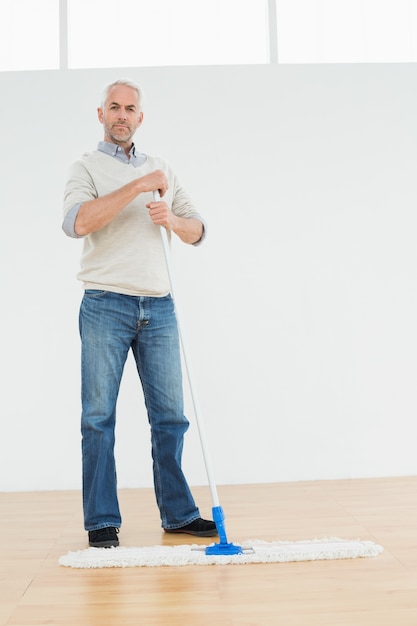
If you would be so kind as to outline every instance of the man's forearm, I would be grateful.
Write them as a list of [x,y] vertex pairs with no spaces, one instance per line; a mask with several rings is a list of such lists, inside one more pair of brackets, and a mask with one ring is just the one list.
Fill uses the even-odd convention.
[[184,218],[175,216],[173,226],[171,230],[185,243],[190,244],[194,244],[198,242],[201,238],[203,234],[203,224],[198,219],[192,218]]
[[75,231],[77,235],[84,236],[101,229],[112,221],[141,191],[141,179],[137,179],[129,183],[115,191],[95,199],[84,202],[80,207],[75,222]]
[[108,224],[131,202],[141,193],[148,192],[158,189],[162,197],[164,195],[168,187],[166,176],[160,169],[132,181],[115,191],[100,197],[87,201],[80,206],[75,223],[75,231],[78,236],[85,236],[102,228]]

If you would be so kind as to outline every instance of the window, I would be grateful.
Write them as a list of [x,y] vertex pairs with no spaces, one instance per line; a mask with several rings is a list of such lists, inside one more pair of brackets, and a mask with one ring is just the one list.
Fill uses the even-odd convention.
[[302,63],[413,62],[417,61],[417,0],[277,0],[276,10],[277,17],[278,58],[280,63]]
[[68,63],[70,68],[149,66],[174,65],[243,64],[267,63],[269,59],[268,42],[267,3],[263,0],[124,0],[119,4],[105,0],[68,0]]
[[60,57],[59,46],[59,2],[55,0],[2,0],[0,7],[0,71],[41,69],[46,70],[59,68]]

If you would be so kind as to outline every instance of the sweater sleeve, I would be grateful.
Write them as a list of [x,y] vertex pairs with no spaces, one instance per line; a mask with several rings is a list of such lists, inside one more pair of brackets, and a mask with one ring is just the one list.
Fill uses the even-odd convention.
[[98,193],[92,177],[84,163],[80,160],[75,162],[70,166],[68,179],[64,191],[64,217],[77,204],[81,205],[84,202],[98,197]]
[[68,179],[64,191],[64,217],[62,225],[62,229],[67,236],[74,238],[83,238],[75,233],[75,221],[80,207],[85,201],[97,198],[98,196],[92,177],[81,160],[75,162],[70,166]]
[[196,219],[202,223],[203,231],[201,238],[192,245],[196,246],[200,245],[206,238],[207,226],[205,221],[195,207],[191,199],[183,187],[179,183],[175,175],[174,177],[174,192],[171,210],[176,215],[187,219],[192,218]]

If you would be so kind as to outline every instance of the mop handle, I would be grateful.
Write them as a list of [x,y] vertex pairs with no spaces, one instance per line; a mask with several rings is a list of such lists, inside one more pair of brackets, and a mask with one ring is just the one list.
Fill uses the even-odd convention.
[[[219,507],[219,501],[207,444],[207,438],[205,433],[201,411],[198,399],[191,361],[184,335],[184,325],[181,316],[170,251],[169,241],[165,227],[161,225],[160,230],[171,290],[171,294],[173,298],[178,328],[189,384],[197,424],[200,437],[201,444],[207,475],[211,493],[212,501],[214,507]],[[155,202],[160,201],[160,196],[159,191],[153,191],[153,197]]]

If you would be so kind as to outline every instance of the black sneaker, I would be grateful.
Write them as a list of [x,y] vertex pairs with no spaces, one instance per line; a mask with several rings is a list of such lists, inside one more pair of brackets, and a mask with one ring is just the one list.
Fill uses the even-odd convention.
[[89,542],[90,547],[102,547],[107,548],[112,547],[116,547],[120,544],[117,535],[120,529],[113,527],[106,527],[101,529],[90,531],[88,532]]
[[215,523],[212,521],[206,520],[199,518],[189,524],[179,528],[168,529],[164,529],[165,532],[170,533],[183,533],[201,537],[209,537],[217,535],[217,529]]

